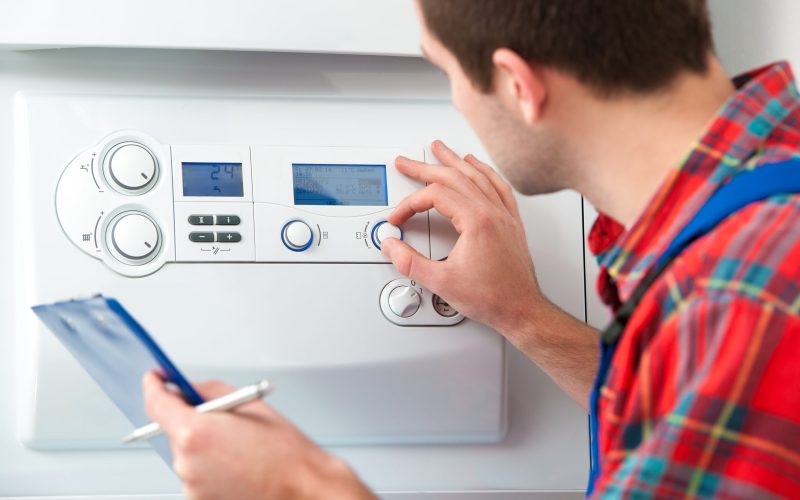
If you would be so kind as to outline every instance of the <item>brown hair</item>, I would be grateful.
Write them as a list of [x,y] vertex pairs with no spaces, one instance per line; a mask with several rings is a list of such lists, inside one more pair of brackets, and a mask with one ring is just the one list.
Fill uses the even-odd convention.
[[714,50],[706,0],[420,0],[420,6],[429,32],[454,54],[466,74],[480,91],[491,92],[493,81],[492,53],[499,48],[511,49],[527,60],[551,66],[572,75],[602,95],[611,95],[626,92],[644,93],[667,87],[680,72],[706,73],[708,53]]

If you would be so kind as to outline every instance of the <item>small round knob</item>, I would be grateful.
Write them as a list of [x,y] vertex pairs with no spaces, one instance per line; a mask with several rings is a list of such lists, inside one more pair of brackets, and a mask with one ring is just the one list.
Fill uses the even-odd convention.
[[284,245],[292,251],[299,252],[307,250],[311,245],[313,241],[313,233],[309,225],[302,221],[298,220],[294,220],[286,224],[282,231],[282,238]]
[[155,222],[147,216],[139,212],[129,212],[118,218],[111,229],[111,243],[119,254],[132,261],[145,261],[157,250],[159,242],[159,231]]
[[148,149],[136,143],[124,143],[111,150],[107,156],[107,171],[112,181],[124,191],[136,194],[141,194],[150,188],[157,174],[157,162]]
[[418,292],[410,286],[399,286],[390,292],[388,299],[389,307],[394,314],[403,318],[407,318],[415,314],[419,309],[421,302],[421,298]]
[[381,221],[374,226],[372,232],[372,240],[376,248],[380,250],[382,241],[388,238],[395,238],[403,240],[403,233],[401,228],[395,225],[388,223],[388,221]]

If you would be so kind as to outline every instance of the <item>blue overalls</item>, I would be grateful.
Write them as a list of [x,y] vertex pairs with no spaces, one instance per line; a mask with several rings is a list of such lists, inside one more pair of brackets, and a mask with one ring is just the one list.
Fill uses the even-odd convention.
[[590,398],[590,426],[591,470],[587,492],[587,496],[591,495],[601,472],[601,463],[599,449],[598,403],[600,389],[604,383],[618,342],[626,327],[628,321],[650,287],[680,253],[696,240],[709,232],[730,215],[754,202],[761,201],[776,195],[800,193],[800,157],[782,162],[766,165],[735,175],[731,181],[721,187],[710,197],[693,218],[680,232],[640,282],[630,297],[618,310],[613,321],[601,334],[601,355],[598,371]]

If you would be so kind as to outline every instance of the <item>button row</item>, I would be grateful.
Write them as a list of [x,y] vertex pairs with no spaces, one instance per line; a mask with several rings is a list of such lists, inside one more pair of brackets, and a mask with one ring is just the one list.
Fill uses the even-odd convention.
[[188,220],[189,224],[194,225],[239,225],[241,221],[240,217],[236,215],[189,215]]
[[236,243],[241,241],[242,237],[240,233],[236,232],[217,232],[215,237],[215,232],[191,232],[189,235],[189,240],[193,242],[202,243],[216,242],[231,243]]

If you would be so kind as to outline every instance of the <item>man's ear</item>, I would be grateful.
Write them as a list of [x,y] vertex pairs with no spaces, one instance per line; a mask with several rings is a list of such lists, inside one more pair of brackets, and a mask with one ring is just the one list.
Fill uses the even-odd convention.
[[547,95],[547,88],[543,73],[532,64],[522,58],[515,52],[506,48],[501,48],[494,51],[492,58],[495,69],[495,91],[500,99],[517,112],[526,123],[533,124],[540,118]]

